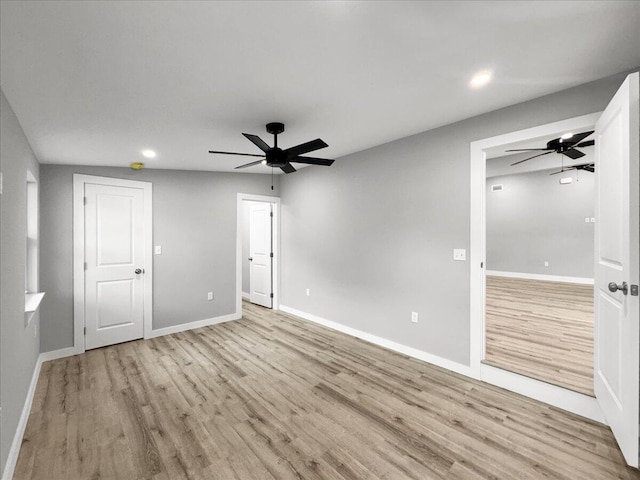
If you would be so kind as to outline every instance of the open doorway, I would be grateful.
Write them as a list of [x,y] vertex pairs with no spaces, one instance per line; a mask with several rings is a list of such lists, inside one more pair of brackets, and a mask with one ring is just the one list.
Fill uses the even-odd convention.
[[238,220],[237,241],[237,272],[236,295],[237,311],[242,311],[243,301],[264,307],[277,310],[279,303],[278,295],[279,254],[279,213],[280,201],[279,197],[273,197],[245,194],[238,194],[237,215]]
[[[638,285],[640,262],[638,258],[640,205],[638,201],[639,179],[638,157],[640,138],[638,124],[640,104],[640,75],[635,73],[627,76],[603,112],[587,115],[471,142],[470,147],[470,212],[470,307],[471,311],[470,364],[473,375],[484,381],[609,425],[628,464],[638,467],[640,375],[640,351]],[[496,149],[503,151],[520,142],[556,137],[563,132],[582,132],[595,129],[593,139],[595,143],[595,209],[593,341],[594,349],[594,397],[524,375],[486,364],[485,307],[486,283],[486,172],[487,160]]]
[[[512,173],[511,163],[516,163],[505,156],[505,150],[521,148],[539,148],[544,146],[549,139],[556,138],[565,133],[591,131],[601,113],[587,115],[506,134],[471,143],[471,197],[473,201],[471,207],[471,247],[470,251],[471,273],[471,328],[470,363],[475,376],[482,380],[581,415],[605,423],[605,418],[597,400],[593,396],[552,383],[515,370],[496,366],[487,357],[487,318],[485,308],[487,296],[487,275],[505,268],[494,263],[493,267],[487,264],[488,257],[486,204],[489,194],[499,195],[508,191],[486,192],[495,185],[499,185],[500,167],[503,174]],[[561,169],[562,161],[557,154],[552,153],[518,165],[518,171],[523,175],[533,170],[533,166],[540,169],[538,175],[551,178],[573,176],[575,183],[575,173],[567,172],[552,176],[548,174]],[[548,258],[541,258],[542,263],[541,272],[550,271],[557,262]],[[516,278],[501,276],[499,280],[507,281],[509,291]],[[584,213],[581,226],[592,229],[591,220],[586,227]],[[581,182],[586,178],[586,172],[579,172]],[[565,167],[579,162],[564,161]],[[550,266],[544,267],[544,261],[548,261]],[[579,274],[583,278],[588,278],[588,274]],[[531,278],[544,281],[549,278]],[[547,231],[543,235],[551,236]],[[491,162],[497,162],[492,167]]]
[[[486,164],[485,215],[486,266],[485,271],[485,353],[482,363],[588,395],[593,396],[593,317],[594,228],[595,218],[594,145],[589,140],[593,127],[581,132],[561,131],[487,151]],[[539,150],[512,153],[510,149],[544,148],[548,142],[557,139],[571,143],[571,134],[578,138],[576,147],[567,151],[572,157],[553,151],[541,155]]]

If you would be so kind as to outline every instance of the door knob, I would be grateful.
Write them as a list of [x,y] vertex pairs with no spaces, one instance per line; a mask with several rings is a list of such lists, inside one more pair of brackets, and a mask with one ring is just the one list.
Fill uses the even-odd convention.
[[609,291],[614,292],[618,291],[618,290],[622,291],[624,295],[628,295],[628,286],[627,282],[623,282],[622,285],[618,285],[614,282],[609,282],[608,287]]
[[141,275],[142,271],[140,268],[136,268],[138,269],[135,269],[135,274],[139,275],[140,273]]
[[248,260],[251,261],[253,260],[252,257],[249,257]]

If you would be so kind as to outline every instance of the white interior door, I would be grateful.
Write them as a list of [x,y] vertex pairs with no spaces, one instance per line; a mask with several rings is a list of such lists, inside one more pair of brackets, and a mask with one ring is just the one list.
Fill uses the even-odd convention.
[[[598,401],[628,464],[637,467],[639,434],[639,305],[637,291],[639,280],[639,176],[638,172],[639,154],[639,75],[635,73],[626,79],[596,124],[595,135],[596,171],[595,286],[595,393]],[[626,291],[616,289],[616,285],[626,287]]]
[[85,205],[84,209],[85,231],[85,349],[91,349],[144,337],[144,258],[145,250],[144,205],[144,188],[138,188],[86,183],[85,188]]
[[250,302],[272,308],[272,215],[271,204],[267,203],[260,203],[250,206],[250,240],[249,244],[250,258]]

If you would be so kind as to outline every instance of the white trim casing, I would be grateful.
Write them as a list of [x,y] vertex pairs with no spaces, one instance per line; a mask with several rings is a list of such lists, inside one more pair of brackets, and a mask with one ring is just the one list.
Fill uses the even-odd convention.
[[281,304],[280,311],[296,316],[335,330],[402,354],[406,355],[466,376],[471,377],[471,369],[467,366],[451,360],[441,357],[380,337],[340,324]]
[[512,272],[498,271],[488,270],[484,273],[489,276],[494,276],[510,278],[516,278],[534,280],[550,281],[553,282],[570,283],[588,285],[594,285],[594,279],[592,278],[564,276],[528,273]]
[[272,310],[279,310],[279,300],[280,282],[279,278],[280,264],[280,198],[276,197],[250,194],[237,193],[237,220],[236,243],[236,314],[241,318],[243,293],[242,290],[242,237],[243,233],[242,216],[242,201],[253,201],[273,204],[273,238],[272,247],[274,255],[274,259],[272,268],[273,282],[272,286],[273,292]]
[[74,340],[73,353],[77,354],[85,351],[85,339],[84,335],[85,317],[84,303],[85,291],[84,271],[85,233],[84,202],[84,191],[86,183],[92,183],[142,189],[144,193],[144,230],[145,234],[144,265],[144,304],[143,327],[143,338],[150,338],[153,330],[152,314],[153,310],[153,298],[152,294],[153,282],[153,240],[152,183],[146,182],[80,174],[73,174],[73,254],[74,314]]

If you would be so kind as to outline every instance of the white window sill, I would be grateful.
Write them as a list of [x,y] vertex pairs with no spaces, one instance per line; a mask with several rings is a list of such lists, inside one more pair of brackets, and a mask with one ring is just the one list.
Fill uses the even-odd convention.
[[25,318],[27,327],[36,312],[37,311],[42,300],[45,295],[45,292],[38,293],[25,293]]

